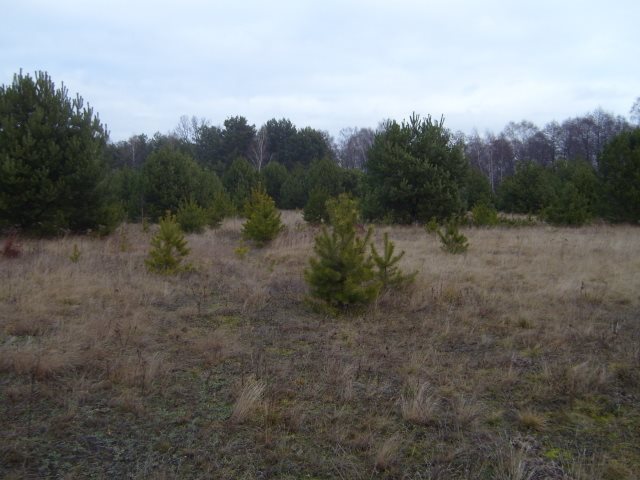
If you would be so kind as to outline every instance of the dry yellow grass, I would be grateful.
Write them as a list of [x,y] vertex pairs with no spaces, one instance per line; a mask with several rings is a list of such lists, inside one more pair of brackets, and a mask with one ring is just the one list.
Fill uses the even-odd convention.
[[266,386],[265,386],[264,382],[251,378],[243,385],[234,406],[230,419],[232,423],[242,423],[249,419],[258,409],[262,400]]
[[[20,240],[25,254],[16,259],[0,259],[0,402],[6,410],[0,428],[0,476],[116,476],[206,478],[302,477],[341,478],[392,478],[526,478],[530,473],[587,471],[612,472],[620,478],[640,467],[640,324],[640,232],[637,227],[601,225],[575,229],[540,226],[515,229],[466,229],[470,247],[466,255],[449,255],[419,226],[381,226],[375,230],[378,243],[385,231],[405,254],[401,263],[406,271],[418,271],[415,283],[405,291],[385,296],[367,311],[334,319],[312,311],[304,301],[308,291],[303,277],[318,229],[306,225],[297,212],[282,212],[287,230],[263,250],[250,247],[243,259],[234,252],[241,243],[241,220],[229,219],[218,229],[187,237],[195,270],[172,278],[149,274],[143,266],[152,232],[144,233],[139,225],[128,225],[107,239],[70,237],[56,240]],[[512,442],[524,435],[527,448],[512,448]],[[76,263],[69,259],[75,244],[81,253]]]

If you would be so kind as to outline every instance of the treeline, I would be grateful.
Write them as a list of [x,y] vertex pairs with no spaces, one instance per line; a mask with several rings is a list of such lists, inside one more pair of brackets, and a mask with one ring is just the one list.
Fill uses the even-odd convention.
[[168,134],[138,135],[117,143],[109,143],[106,128],[79,96],[72,100],[64,87],[56,89],[47,73],[38,73],[33,77],[19,73],[11,85],[0,88],[0,228],[12,227],[38,234],[57,234],[64,231],[109,230],[120,221],[158,220],[168,210],[215,225],[225,216],[240,212],[252,191],[261,188],[283,209],[303,208],[305,219],[314,223],[327,220],[326,201],[344,192],[359,199],[365,219],[401,223],[439,221],[463,214],[477,205],[512,212],[537,214],[554,223],[581,224],[597,216],[616,221],[640,222],[640,129],[634,129],[625,119],[600,111],[539,128],[529,122],[511,123],[498,135],[456,135],[444,126],[444,121],[414,115],[405,121],[385,120],[375,129],[343,129],[337,142],[326,133],[309,127],[299,128],[287,119],[272,119],[257,128],[241,116],[228,117],[220,127],[196,118],[183,117],[174,131]]
[[210,126],[206,122],[184,117],[174,132],[165,135],[158,133],[150,139],[144,135],[137,135],[107,147],[107,160],[113,172],[112,189],[120,200],[129,219],[136,220],[145,215],[155,218],[168,209],[175,209],[182,200],[193,199],[207,209],[212,201],[224,202],[226,210],[241,209],[253,189],[260,186],[274,199],[278,207],[284,209],[304,208],[310,199],[320,192],[328,197],[344,193],[356,195],[362,171],[340,167],[332,140],[326,133],[308,127],[299,129],[288,119],[272,119],[258,130],[242,116],[227,118],[222,127]]
[[[541,129],[529,121],[510,122],[500,134],[486,133],[483,137],[476,133],[464,138],[466,155],[472,167],[489,180],[493,196],[492,200],[500,210],[515,213],[539,214],[552,223],[580,225],[598,216],[609,220],[637,222],[640,218],[637,213],[638,197],[631,193],[638,188],[638,180],[631,172],[636,168],[629,148],[633,149],[634,127],[624,118],[598,109],[582,116],[568,119],[561,123],[551,122]],[[626,167],[616,161],[616,156],[624,156]],[[627,175],[620,175],[623,168],[627,169]],[[638,109],[638,101],[631,113]]]
[[[110,163],[117,171],[115,183],[130,219],[137,220],[146,211],[152,218],[175,205],[187,195],[206,205],[205,198],[227,199],[230,207],[240,208],[253,188],[261,184],[281,209],[303,208],[308,221],[327,221],[326,200],[344,192],[362,199],[364,213],[368,219],[401,222],[425,221],[463,214],[479,203],[511,213],[539,214],[552,223],[579,225],[599,216],[612,220],[636,221],[626,202],[618,201],[606,174],[611,155],[603,157],[606,148],[633,129],[625,118],[596,110],[583,116],[548,124],[542,130],[530,122],[511,123],[498,135],[491,134],[466,136],[452,133],[440,122],[412,117],[407,122],[383,121],[377,129],[344,129],[336,143],[327,133],[307,127],[300,130],[287,119],[272,119],[258,129],[241,116],[228,118],[220,128],[201,120],[183,117],[175,131],[168,135],[156,134],[151,140],[141,134],[108,147]],[[186,178],[209,178],[213,173],[217,178],[208,180],[209,190],[203,190]],[[173,198],[159,201],[157,191],[172,192]],[[171,175],[161,170],[159,157],[165,158],[164,168],[178,173]],[[634,181],[632,176],[622,190],[631,191]],[[177,168],[190,160],[192,167]],[[182,191],[174,189],[176,185],[186,185]],[[172,182],[172,186],[162,184],[162,179]]]

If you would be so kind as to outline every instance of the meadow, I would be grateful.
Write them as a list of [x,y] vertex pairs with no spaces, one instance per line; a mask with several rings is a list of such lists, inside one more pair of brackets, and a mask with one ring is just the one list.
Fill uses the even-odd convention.
[[193,270],[171,277],[147,272],[144,263],[155,226],[146,233],[140,224],[124,225],[106,239],[72,236],[50,240],[20,239],[21,256],[0,259],[0,478],[220,478],[229,479],[368,478],[445,479],[635,479],[640,471],[640,228],[632,226],[593,225],[580,228],[558,228],[541,224],[517,228],[464,228],[470,247],[465,255],[450,255],[420,226],[376,226],[375,241],[379,244],[385,231],[405,255],[400,263],[406,272],[417,271],[414,284],[403,291],[385,293],[368,309],[333,317],[310,306],[304,276],[318,228],[306,224],[297,212],[283,212],[286,231],[261,250],[241,242],[241,220],[229,219],[218,229],[187,236]]

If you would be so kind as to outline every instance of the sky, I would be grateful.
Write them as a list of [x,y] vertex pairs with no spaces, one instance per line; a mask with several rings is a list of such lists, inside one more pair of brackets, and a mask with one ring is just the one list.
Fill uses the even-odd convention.
[[344,127],[375,127],[384,119],[402,120],[414,113],[445,118],[445,126],[454,131],[500,132],[509,121],[531,120],[539,126],[600,109],[627,117],[634,100],[640,96],[640,1],[508,0],[451,0],[283,1],[127,0],[24,0],[3,2],[0,35],[0,84],[10,84],[16,72],[47,71],[57,85],[63,81],[71,94],[79,93],[107,125],[113,142],[136,134],[173,131],[182,115],[202,117],[219,126],[230,116],[242,115],[258,127],[271,118],[288,118],[299,127],[310,126],[336,135]]

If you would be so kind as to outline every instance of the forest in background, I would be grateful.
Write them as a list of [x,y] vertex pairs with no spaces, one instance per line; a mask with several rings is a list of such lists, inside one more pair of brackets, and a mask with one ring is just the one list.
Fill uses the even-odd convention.
[[[253,188],[262,187],[281,209],[305,209],[305,219],[312,222],[326,221],[325,201],[344,192],[360,199],[366,220],[403,223],[437,221],[461,215],[478,205],[507,212],[537,215],[552,223],[580,225],[599,217],[614,221],[638,222],[638,130],[622,116],[616,116],[601,109],[540,128],[527,120],[509,123],[502,132],[467,135],[450,131],[441,120],[413,115],[404,121],[383,120],[377,128],[348,128],[341,131],[338,139],[311,127],[298,127],[286,118],[270,120],[258,128],[242,116],[229,116],[220,127],[198,118],[183,116],[172,133],[140,134],[115,143],[109,141],[107,129],[79,95],[70,99],[64,86],[57,89],[47,73],[37,72],[33,78],[21,73],[0,92],[0,228],[16,227],[26,232],[50,234],[91,229],[111,230],[119,221],[157,220],[166,210],[176,211],[188,205],[202,209],[212,223],[241,211]],[[639,101],[631,109],[632,119],[638,119]]]

